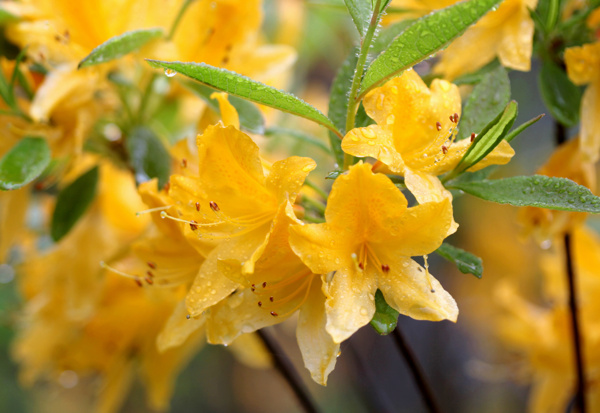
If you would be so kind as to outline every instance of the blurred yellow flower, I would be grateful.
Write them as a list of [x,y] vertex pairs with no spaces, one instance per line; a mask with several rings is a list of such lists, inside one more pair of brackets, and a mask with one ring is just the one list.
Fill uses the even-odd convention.
[[566,49],[564,57],[568,76],[576,85],[588,85],[583,95],[581,103],[581,109],[580,140],[582,152],[586,159],[592,163],[597,161],[600,157],[600,118],[598,114],[600,110],[600,62],[600,42],[596,42]]
[[409,257],[428,254],[438,248],[449,232],[452,220],[452,211],[449,200],[445,199],[440,202],[432,202],[409,208],[405,197],[385,175],[371,173],[371,165],[359,163],[351,168],[348,174],[337,178],[329,197],[325,214],[327,222],[323,224],[297,225],[290,227],[290,243],[293,250],[315,274],[326,274],[324,290],[327,297],[325,305],[327,316],[326,329],[336,343],[340,343],[370,321],[375,311],[374,295],[379,288],[388,303],[399,312],[414,318],[434,321],[446,319],[456,322],[458,309],[454,300],[432,276]]
[[[495,11],[491,11],[463,34],[441,53],[440,60],[434,69],[434,73],[440,73],[447,79],[452,80],[464,74],[476,71],[498,57],[503,66],[522,71],[529,71],[530,67],[533,44],[534,24],[528,11],[536,8],[537,0],[504,0]],[[393,0],[391,6],[407,9],[412,12],[400,14],[404,18],[414,18],[454,4],[458,0]]]
[[[457,165],[471,143],[469,139],[455,141],[456,127],[461,110],[461,100],[457,86],[444,80],[434,79],[429,89],[414,70],[407,70],[400,76],[389,81],[384,85],[369,92],[363,102],[367,113],[377,124],[362,128],[356,128],[349,131],[342,141],[342,148],[345,152],[355,156],[371,156],[388,166],[391,171],[404,176],[406,185],[420,203],[438,200],[451,195],[442,187],[437,176],[449,171]],[[514,152],[506,141],[502,141],[500,145],[482,161],[469,170],[476,170],[492,164],[503,164],[509,161]]]

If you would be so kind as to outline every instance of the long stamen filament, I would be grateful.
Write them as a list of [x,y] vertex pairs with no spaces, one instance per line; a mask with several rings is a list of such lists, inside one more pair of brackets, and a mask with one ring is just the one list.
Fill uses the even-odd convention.
[[148,209],[141,211],[136,212],[136,216],[139,216],[143,214],[161,211],[164,211],[172,207],[174,205],[166,205],[168,206],[157,207]]
[[289,277],[288,277],[281,281],[276,283],[268,283],[266,287],[260,289],[260,291],[268,291],[281,288],[291,284],[313,273],[310,270],[304,269]]
[[[317,277],[310,277],[308,281],[308,285],[305,291],[304,295],[297,305],[293,307],[294,308],[290,310],[283,314],[279,314],[272,311],[271,312],[272,316],[282,317],[286,317],[292,314],[302,306],[302,305],[306,300],[311,289],[313,280]],[[301,291],[301,288],[299,288],[292,295],[288,296],[291,297],[295,295],[300,291]],[[269,311],[271,309],[269,309],[265,307],[265,310]],[[304,284],[303,285],[307,282],[306,281],[302,283]],[[279,301],[280,303],[283,301]]]
[[141,277],[123,272],[123,271],[118,270],[110,266],[103,261],[100,261],[100,265],[102,268],[112,272],[123,277],[136,280],[137,281],[141,280]]

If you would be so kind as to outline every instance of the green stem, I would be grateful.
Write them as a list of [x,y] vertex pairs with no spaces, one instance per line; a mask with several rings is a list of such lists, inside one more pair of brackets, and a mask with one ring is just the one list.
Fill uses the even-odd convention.
[[319,194],[322,198],[326,200],[328,197],[328,193],[326,192],[314,183],[308,179],[305,179],[305,185],[309,187]]
[[313,209],[322,214],[326,213],[325,212],[325,205],[324,205],[320,202],[306,196],[303,196],[302,201],[313,208]]
[[157,76],[156,72],[153,72],[151,75],[141,98],[140,104],[138,109],[137,120],[139,124],[143,124],[144,119],[144,115],[149,101],[152,94],[153,86],[155,80]]
[[[356,113],[358,106],[357,96],[365,66],[369,50],[377,27],[379,22],[381,0],[377,0],[374,9],[369,26],[364,38],[362,41],[353,81],[351,86],[346,121],[346,133],[354,128]],[[346,154],[344,156],[344,170],[348,170],[354,159],[352,155]]]
[[181,7],[172,25],[166,40],[172,40],[172,39],[181,20],[184,14],[187,9],[195,0],[186,0]]

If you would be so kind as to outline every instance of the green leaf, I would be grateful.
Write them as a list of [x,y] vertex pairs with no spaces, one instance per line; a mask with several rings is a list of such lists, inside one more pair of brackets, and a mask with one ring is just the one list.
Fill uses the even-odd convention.
[[18,20],[19,20],[19,17],[11,13],[4,9],[0,8],[0,25],[1,25]]
[[358,31],[361,38],[363,38],[367,32],[373,11],[373,5],[371,0],[344,0],[347,8]]
[[520,176],[495,180],[486,180],[478,182],[453,182],[448,188],[458,189],[472,195],[488,201],[516,206],[530,206],[551,209],[577,212],[600,213],[600,197],[593,195],[589,189],[565,178],[550,177],[539,175]]
[[153,178],[158,178],[159,188],[163,187],[169,179],[170,171],[171,157],[161,141],[150,128],[140,126],[133,129],[126,140],[125,145],[129,155],[130,163],[135,173],[135,179],[137,184],[147,181]]
[[419,62],[428,58],[445,47],[490,10],[498,5],[501,0],[471,0],[461,2],[423,17],[419,19],[396,38],[387,50],[382,53],[371,65],[365,74],[362,82],[360,95],[364,96],[367,91]]
[[261,104],[311,120],[333,131],[341,137],[339,132],[331,121],[317,109],[291,94],[251,79],[234,72],[201,63],[169,62],[153,60],[147,60],[152,67],[165,69],[174,73],[180,73],[215,89]]
[[371,47],[370,52],[372,54],[377,55],[387,49],[397,36],[403,32],[411,25],[416,21],[413,19],[408,19],[397,22],[385,27],[380,30]]
[[369,117],[362,103],[363,102],[361,102],[358,108],[355,119],[355,127],[366,127],[376,123],[373,119]]
[[306,143],[317,147],[322,150],[329,155],[331,153],[329,147],[320,140],[308,134],[301,131],[295,129],[291,129],[275,127],[271,127],[265,131],[265,136],[288,136],[293,138],[298,141]]
[[73,227],[82,216],[95,198],[97,184],[99,176],[99,168],[96,166],[87,171],[66,187],[58,194],[57,200],[52,218],[51,229],[51,237],[56,242],[63,238]]
[[563,125],[571,127],[577,125],[579,118],[579,110],[581,98],[581,93],[579,88],[571,82],[566,73],[559,67],[551,61],[545,60],[539,73],[538,81],[544,103],[554,118]]
[[[338,71],[331,86],[328,112],[328,116],[336,127],[342,134],[346,133],[345,129],[351,84],[353,79],[358,59],[358,49],[354,47]],[[330,131],[329,138],[331,147],[338,165],[344,165],[344,153],[341,148],[341,139]]]
[[463,75],[453,80],[452,83],[459,85],[463,85],[467,84],[470,85],[474,85],[481,82],[484,76],[493,71],[497,69],[501,65],[498,59],[494,59],[489,63],[484,66],[478,70],[474,72]]
[[[228,100],[236,110],[238,112],[241,129],[250,133],[260,134],[261,135],[265,133],[265,122],[261,111],[253,103],[235,96],[229,95]],[[205,101],[211,109],[218,114],[220,114],[220,107],[217,100],[211,98],[212,93],[215,93],[214,89],[196,82],[183,82],[184,86]]]
[[82,68],[111,61],[119,58],[139,49],[152,40],[164,36],[163,30],[158,28],[135,30],[126,32],[121,35],[113,37],[95,48],[94,50],[79,63],[78,68]]
[[460,271],[465,274],[471,274],[480,279],[482,278],[483,269],[482,260],[473,254],[444,242],[435,252],[445,259],[455,264]]
[[531,119],[518,126],[518,127],[514,129],[508,134],[503,138],[508,142],[512,141],[512,140],[530,126],[537,122],[538,121],[546,115],[542,114],[541,114]]
[[51,155],[49,147],[45,139],[38,137],[25,137],[9,150],[0,160],[0,190],[12,190],[20,188],[37,178],[49,164]]
[[487,124],[498,116],[509,102],[511,93],[510,84],[507,72],[502,66],[497,66],[497,68],[483,76],[480,83],[475,86],[464,107],[464,110],[460,121],[458,139],[463,139],[471,135],[472,131],[476,133],[482,130]]
[[381,291],[377,290],[375,297],[376,311],[370,323],[371,325],[379,334],[384,335],[390,334],[396,327],[399,314],[397,311],[388,305]]
[[516,118],[517,114],[517,102],[511,101],[500,115],[486,126],[482,132],[477,136],[461,160],[451,173],[450,176],[454,176],[465,171],[480,161],[492,151],[502,140],[508,133]]

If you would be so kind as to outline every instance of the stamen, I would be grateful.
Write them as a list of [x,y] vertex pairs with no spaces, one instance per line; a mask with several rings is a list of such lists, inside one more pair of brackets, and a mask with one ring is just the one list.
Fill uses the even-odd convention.
[[443,154],[446,154],[448,152],[448,148],[444,145],[442,145],[442,150]]
[[147,271],[147,275],[152,278],[154,278],[154,275],[151,271]]
[[147,265],[152,269],[156,269],[156,264],[153,262],[147,262]]
[[209,205],[211,209],[215,212],[219,212],[220,210],[219,206],[213,201],[210,201]]
[[431,281],[431,276],[428,270],[429,267],[428,262],[428,255],[424,255],[423,257],[424,261],[424,266],[426,273],[427,281],[429,285],[430,291],[435,294],[435,290],[433,288]]
[[475,133],[471,133],[470,140],[472,142],[473,142],[476,136],[476,135]]
[[388,273],[390,270],[390,269],[389,265],[385,264],[384,263],[381,267],[381,268],[384,273]]
[[440,130],[441,132],[442,126],[441,122],[437,121],[436,124],[436,128],[439,132]]
[[182,157],[181,164],[182,168],[187,168],[187,159],[183,158]]
[[270,314],[275,317],[279,316],[278,315],[276,312],[272,311],[271,310]]
[[198,229],[198,224],[195,220],[191,220],[190,223],[190,227],[192,231],[194,231]]
[[199,212],[200,210],[200,203],[198,202],[196,202],[195,205],[197,211]]
[[148,277],[144,277],[146,278],[143,280],[145,280],[147,284],[152,285],[153,285],[153,281],[152,278]]
[[258,306],[261,307],[262,307],[262,302],[260,301],[258,301]]
[[262,285],[263,288],[266,288],[267,284],[267,282],[263,282]]
[[170,181],[167,181],[166,184],[165,184],[163,189],[167,192],[169,192],[170,188]]
[[[136,216],[139,216],[143,214],[161,211],[165,212],[164,211],[172,207],[174,205],[168,205],[166,206],[158,207],[145,210],[136,212]],[[162,218],[162,213],[161,216]]]
[[133,279],[139,287],[143,287],[143,284],[139,276],[126,273],[122,271],[116,269],[110,266],[103,261],[101,261],[100,264],[101,268],[105,269],[125,278]]
[[272,296],[270,296],[269,299],[272,303],[274,301],[274,297]]

